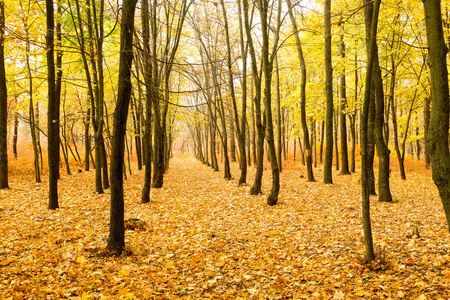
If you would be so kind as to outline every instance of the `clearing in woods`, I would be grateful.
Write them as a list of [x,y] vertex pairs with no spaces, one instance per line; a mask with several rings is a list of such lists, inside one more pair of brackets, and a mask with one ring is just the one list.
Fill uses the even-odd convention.
[[[418,162],[408,161],[409,180],[403,182],[396,171],[392,171],[391,186],[395,203],[383,203],[371,198],[374,241],[381,261],[371,267],[364,266],[361,215],[359,173],[348,176],[335,176],[333,185],[306,182],[299,174],[305,174],[304,167],[290,161],[281,173],[281,191],[278,205],[270,207],[265,204],[265,196],[249,196],[249,186],[237,186],[238,165],[232,164],[234,180],[224,181],[222,172],[216,172],[189,156],[173,158],[162,190],[153,189],[150,204],[139,204],[144,172],[134,170],[125,182],[125,217],[127,221],[126,254],[118,258],[109,256],[104,252],[109,226],[109,194],[94,195],[94,171],[63,176],[59,184],[61,208],[55,211],[47,211],[47,180],[40,184],[33,183],[32,177],[16,170],[11,179],[11,190],[0,190],[0,299],[51,298],[80,298],[84,299],[109,298],[146,299],[199,298],[230,299],[243,298],[284,299],[289,298],[346,299],[365,298],[446,299],[450,293],[450,268],[449,235],[441,203],[429,172]],[[270,170],[265,170],[263,191],[269,192]],[[416,225],[421,238],[410,237]],[[320,181],[322,172],[316,169],[315,176]],[[252,184],[254,167],[247,177]]]

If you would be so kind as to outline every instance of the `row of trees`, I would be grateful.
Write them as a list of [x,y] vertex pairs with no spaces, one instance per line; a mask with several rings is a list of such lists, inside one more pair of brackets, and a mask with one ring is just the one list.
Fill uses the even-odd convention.
[[[355,171],[356,140],[360,139],[362,159],[363,209],[367,260],[374,260],[370,229],[369,194],[376,194],[373,167],[375,148],[379,158],[378,195],[380,201],[392,201],[389,184],[390,158],[389,142],[393,143],[399,162],[402,178],[406,179],[403,163],[412,127],[418,141],[423,127],[428,138],[425,149],[426,162],[431,157],[434,179],[440,191],[449,224],[450,220],[448,173],[448,92],[443,85],[448,82],[442,70],[434,75],[436,68],[446,68],[444,50],[446,46],[439,1],[425,0],[425,14],[434,13],[441,27],[426,20],[428,50],[425,46],[425,30],[420,12],[410,15],[411,3],[385,3],[383,21],[379,23],[380,2],[344,3],[327,1],[304,8],[288,0],[260,0],[229,3],[224,1],[196,4],[190,0],[165,1],[163,5],[155,0],[140,2],[140,18],[134,18],[137,0],[123,1],[121,8],[101,0],[46,0],[46,23],[40,17],[42,9],[37,1],[21,0],[18,6],[7,2],[6,9],[20,13],[20,20],[5,27],[4,1],[0,1],[1,60],[0,69],[0,116],[14,116],[14,145],[17,141],[18,116],[28,124],[33,147],[36,181],[40,181],[43,164],[40,135],[47,136],[49,179],[49,209],[58,209],[58,181],[61,152],[69,172],[69,151],[76,160],[82,161],[77,148],[79,137],[84,137],[84,168],[89,171],[91,159],[95,162],[96,193],[101,193],[111,185],[111,224],[108,248],[119,255],[124,248],[123,199],[124,154],[129,134],[137,156],[138,169],[146,168],[141,202],[150,202],[150,185],[159,188],[163,186],[164,173],[168,168],[176,131],[175,126],[183,121],[191,134],[197,157],[219,171],[218,152],[222,158],[225,179],[231,179],[229,146],[232,158],[239,157],[240,174],[239,185],[247,183],[247,164],[256,163],[256,174],[249,193],[261,194],[265,147],[272,173],[272,187],[266,201],[270,205],[277,204],[282,167],[282,152],[288,153],[289,137],[294,138],[294,148],[298,145],[306,168],[308,181],[314,181],[313,162],[317,163],[316,127],[321,129],[320,159],[325,143],[324,183],[332,183],[333,154],[343,176]],[[8,187],[7,150],[7,117],[2,117],[0,125],[0,188]],[[38,108],[47,105],[47,130],[42,130]],[[46,27],[45,44],[39,37],[39,31]],[[12,50],[7,58],[3,51],[4,44]],[[132,122],[127,122],[128,110],[131,105]],[[349,159],[347,143],[350,137],[352,147]],[[6,81],[11,92],[8,100]],[[108,175],[108,153],[111,158]],[[118,31],[118,15],[122,23]],[[437,35],[439,43],[432,47]],[[45,94],[49,102],[40,100]],[[424,107],[424,117],[418,112]],[[94,139],[91,145],[91,127]]]

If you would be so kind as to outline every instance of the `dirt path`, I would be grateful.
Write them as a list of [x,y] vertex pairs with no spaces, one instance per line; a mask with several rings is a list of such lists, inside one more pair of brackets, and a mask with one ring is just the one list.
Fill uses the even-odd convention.
[[[94,195],[93,171],[64,177],[60,182],[61,209],[52,212],[46,209],[47,183],[35,184],[19,176],[13,178],[10,191],[0,191],[0,228],[2,235],[0,254],[0,298],[92,298],[127,298],[151,299],[184,297],[193,299],[282,298],[354,299],[358,297],[375,299],[404,297],[414,299],[422,295],[432,298],[446,297],[450,288],[450,274],[449,235],[439,199],[429,177],[418,174],[410,181],[401,181],[395,173],[391,182],[396,203],[371,202],[375,241],[384,259],[375,271],[362,267],[363,254],[358,175],[335,177],[335,184],[309,183],[299,176],[302,167],[286,167],[282,174],[280,203],[273,207],[265,206],[265,195],[249,196],[249,186],[237,187],[237,180],[225,181],[221,172],[214,172],[191,157],[177,157],[172,160],[162,190],[152,190],[151,203],[143,205],[139,203],[144,171],[134,171],[125,182],[126,219],[135,218],[147,224],[139,229],[126,231],[127,254],[121,258],[105,257],[102,250],[106,245],[109,217],[109,194]],[[419,226],[421,239],[411,239],[406,237],[412,225]],[[263,191],[269,192],[269,171],[265,172]],[[233,176],[238,177],[237,164],[232,165]],[[250,167],[250,183],[255,171]]]

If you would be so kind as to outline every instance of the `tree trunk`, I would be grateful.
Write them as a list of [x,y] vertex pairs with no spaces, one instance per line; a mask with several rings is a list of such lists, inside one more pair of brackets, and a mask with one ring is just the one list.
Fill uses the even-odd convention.
[[153,101],[152,96],[153,96],[152,85],[152,68],[150,48],[150,43],[149,0],[142,0],[141,14],[143,45],[143,73],[145,85],[145,118],[144,145],[145,152],[144,159],[145,168],[144,173],[144,185],[142,190],[141,203],[146,203],[150,202],[151,179],[152,157],[152,105]]
[[320,164],[323,164],[323,151],[324,141],[325,125],[325,121],[323,121],[321,122],[320,137],[320,145],[319,158]]
[[331,38],[332,40],[331,31],[331,0],[325,0],[325,17],[324,21],[325,25],[325,62],[326,84],[326,91],[325,89],[326,97],[326,143],[325,156],[324,173],[323,182],[329,184],[333,183],[332,176],[333,147],[333,96],[332,75],[331,52]]
[[[254,157],[256,160],[256,169],[254,182],[250,190],[251,195],[261,194],[262,192],[261,188],[263,172],[264,146],[264,127],[261,121],[261,79],[258,70],[258,62],[255,49],[253,43],[251,31],[251,26],[248,13],[249,9],[249,3],[246,1],[242,1],[243,7],[245,31],[249,47],[250,57],[251,55],[252,78],[253,78],[252,82],[255,85],[255,94],[253,99],[253,84],[251,88],[254,105],[254,118],[253,118],[256,128],[257,142],[256,149],[254,146]],[[257,153],[255,157],[255,148]],[[255,133],[253,137],[255,140]]]
[[306,85],[307,81],[306,74],[306,63],[303,55],[303,51],[300,40],[296,20],[293,11],[291,1],[287,0],[286,2],[288,6],[289,14],[293,29],[296,45],[297,53],[300,63],[301,77],[300,96],[301,120],[301,124],[303,132],[304,151],[299,138],[299,146],[301,150],[302,156],[302,161],[305,166],[305,157],[306,155],[307,180],[314,183],[315,179],[313,174],[312,163],[312,154],[306,118]]
[[18,134],[19,120],[18,115],[20,115],[16,112],[14,116],[14,127],[13,144],[13,150],[14,158],[17,159],[18,155],[17,150]]
[[425,163],[426,168],[430,168],[431,164],[431,162],[429,146],[428,142],[426,140],[426,136],[427,138],[429,132],[430,118],[430,100],[432,100],[428,97],[426,97],[424,101],[423,115],[424,117],[424,136],[425,136],[424,140],[424,145],[425,145],[424,149]]
[[350,116],[350,120],[351,136],[352,136],[351,141],[352,141],[351,146],[351,164],[350,168],[352,173],[355,173],[356,171],[356,161],[355,163],[356,157],[355,158],[356,148],[356,111],[354,114]]
[[390,190],[389,178],[390,176],[390,151],[386,144],[383,133],[384,125],[384,96],[382,79],[380,66],[379,66],[377,45],[375,46],[374,61],[374,70],[373,79],[375,87],[376,110],[375,117],[375,140],[379,162],[379,174],[378,181],[379,201],[388,202],[392,202],[392,196]]
[[90,134],[89,130],[90,126],[90,108],[88,108],[87,111],[86,119],[85,124],[85,148],[85,171],[89,171],[90,169],[89,157],[90,153]]
[[[416,159],[419,160],[420,160],[421,156],[421,142],[418,138],[416,141]],[[419,127],[416,127],[416,136],[418,136],[420,134]]]
[[[351,175],[349,168],[348,157],[347,134],[347,122],[346,124],[347,106],[346,85],[345,66],[340,75],[340,102],[341,106],[340,121],[340,134],[341,140],[340,138],[341,152],[341,170],[340,175]],[[341,58],[345,61],[345,44],[343,39],[343,35],[341,35],[340,46],[339,50]]]
[[273,205],[277,204],[280,186],[279,177],[279,167],[277,162],[273,126],[272,111],[271,88],[272,75],[278,40],[281,20],[281,0],[278,1],[277,21],[276,26],[278,27],[274,31],[274,35],[273,48],[271,54],[269,54],[269,32],[270,32],[268,20],[269,16],[268,12],[269,8],[269,0],[259,0],[259,6],[261,22],[262,46],[261,52],[262,60],[262,68],[264,75],[264,108],[266,120],[266,134],[268,145],[272,176],[272,186],[271,191],[266,200],[268,205]]
[[122,9],[120,54],[118,88],[118,96],[114,116],[112,149],[111,158],[111,198],[110,221],[110,229],[107,247],[106,248],[117,255],[121,254],[125,246],[124,208],[123,181],[124,154],[126,127],[128,111],[132,88],[131,81],[131,71],[133,56],[133,50],[134,14],[137,0],[124,0]]
[[[339,152],[338,131],[339,133],[338,127],[340,115],[338,110],[337,109],[336,113],[333,118],[334,120],[334,139],[335,153],[336,153],[335,157],[336,161],[335,166],[336,166],[336,170],[339,171],[340,167]],[[339,100],[339,95],[338,98]]]
[[31,70],[30,59],[30,40],[27,19],[25,19],[24,24],[24,28],[26,36],[26,62],[28,75],[29,91],[28,90],[29,98],[29,112],[30,132],[32,141],[35,172],[35,179],[37,183],[41,182],[40,172],[41,174],[39,159],[39,153],[37,144],[36,131],[36,124],[34,111],[33,96],[34,96],[33,91],[33,79]]
[[374,65],[376,48],[376,38],[380,0],[375,0],[372,14],[366,14],[366,17],[371,17],[372,19],[368,41],[369,41],[368,52],[368,59],[366,75],[363,109],[361,116],[361,150],[362,168],[361,173],[362,195],[362,212],[365,252],[365,258],[367,263],[371,263],[375,259],[375,255],[373,247],[373,242],[371,226],[370,211],[369,185],[368,158],[369,157],[368,144],[369,109],[369,105],[373,94],[371,90],[373,85],[372,84],[373,69]]
[[54,35],[55,29],[53,0],[46,0],[47,26],[46,40],[47,56],[47,65],[48,97],[48,153],[49,175],[49,209],[55,209],[59,208],[58,199],[58,189],[57,184],[59,173],[59,129],[60,99],[57,94],[54,54]]
[[[245,139],[246,141],[246,125],[248,129],[247,113],[246,115],[247,109],[247,60],[248,46],[244,42],[244,28],[242,19],[242,15],[240,2],[238,2],[239,22],[239,33],[241,49],[242,63],[243,67],[242,74],[242,85],[241,126],[240,133],[238,137],[241,142],[239,145],[241,155],[240,160],[241,169],[241,173],[238,184],[241,185],[246,184],[247,180],[247,165],[250,165],[250,144],[247,145],[247,149],[246,148]],[[246,156],[246,149],[249,154]]]
[[4,49],[5,18],[4,1],[0,1],[0,189],[9,188],[8,181],[8,167],[7,144],[7,115],[8,105],[5,64]]
[[277,121],[277,150],[276,155],[280,173],[282,172],[282,132],[281,111],[281,106],[280,85],[280,80],[279,71],[278,60],[276,56],[275,61],[275,69],[276,67],[275,73],[276,83],[275,81],[276,89],[276,111]]
[[448,229],[450,230],[450,158],[448,138],[449,138],[449,120],[450,114],[448,76],[446,60],[447,48],[445,44],[442,23],[440,0],[423,0],[425,16],[426,30],[429,53],[429,62],[431,78],[431,89],[432,105],[430,124],[427,140],[430,154],[433,180],[437,187],[440,195],[447,221]]
[[103,189],[109,189],[110,185],[109,182],[107,156],[105,142],[102,134],[101,144],[100,145],[101,149],[102,169],[102,183]]

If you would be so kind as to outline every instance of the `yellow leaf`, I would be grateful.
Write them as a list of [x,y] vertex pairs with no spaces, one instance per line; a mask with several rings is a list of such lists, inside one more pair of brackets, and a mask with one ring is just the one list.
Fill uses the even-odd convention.
[[130,270],[126,268],[124,268],[120,270],[118,274],[118,277],[128,277],[130,274]]
[[355,292],[356,296],[361,297],[365,295],[365,292],[361,290],[358,290]]
[[450,271],[448,272],[444,275],[444,279],[446,280],[450,280]]
[[78,256],[80,257],[77,257],[76,261],[77,263],[82,264],[86,261],[86,258],[82,256]]
[[166,267],[170,267],[174,265],[174,261],[172,260],[170,260],[166,265]]
[[90,293],[88,291],[84,291],[81,296],[81,299],[84,300],[88,300],[90,297]]

